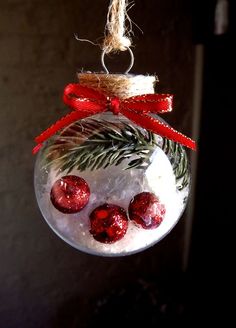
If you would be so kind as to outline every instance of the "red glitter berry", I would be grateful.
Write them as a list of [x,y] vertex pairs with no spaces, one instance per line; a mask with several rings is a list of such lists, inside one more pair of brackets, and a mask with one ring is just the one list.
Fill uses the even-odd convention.
[[129,218],[135,222],[139,226],[145,229],[154,229],[158,227],[161,223],[163,221],[166,210],[164,205],[160,203],[159,199],[152,193],[148,192],[143,192],[138,194],[134,197],[130,203],[129,208]]
[[113,243],[121,239],[125,234],[127,230],[128,226],[128,219],[126,213],[124,209],[116,205],[110,204],[104,204],[94,209],[90,215],[91,230],[90,231],[94,238],[96,240],[103,243]]
[[76,213],[83,209],[89,201],[90,191],[88,184],[85,180],[77,176],[72,175],[68,175],[61,178],[54,183],[51,192],[50,197],[52,202],[56,209],[62,212],[67,214]]

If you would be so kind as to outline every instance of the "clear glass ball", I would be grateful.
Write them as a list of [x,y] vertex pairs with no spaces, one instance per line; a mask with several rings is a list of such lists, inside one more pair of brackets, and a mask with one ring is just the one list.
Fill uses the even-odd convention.
[[[123,116],[116,116],[110,113],[106,113],[87,119],[81,120],[69,126],[46,142],[37,156],[34,179],[36,197],[43,216],[55,233],[65,241],[79,250],[92,254],[104,256],[120,256],[127,255],[141,251],[155,244],[171,231],[180,218],[185,208],[189,193],[190,185],[190,177],[189,166],[186,153],[183,147],[179,144],[149,132],[135,125]],[[54,188],[67,176],[77,176],[80,184],[69,186],[77,197],[75,201],[79,202],[79,207],[75,207],[75,212],[57,206],[62,200],[60,190]],[[74,199],[70,198],[70,194],[65,194],[65,203],[73,206]],[[93,212],[105,208],[109,208],[109,216],[106,221],[102,221],[108,212]],[[103,225],[102,232],[95,231],[101,228],[94,224],[94,214],[97,221]],[[117,207],[121,208],[120,213],[116,211]],[[122,217],[122,221],[116,220]]]

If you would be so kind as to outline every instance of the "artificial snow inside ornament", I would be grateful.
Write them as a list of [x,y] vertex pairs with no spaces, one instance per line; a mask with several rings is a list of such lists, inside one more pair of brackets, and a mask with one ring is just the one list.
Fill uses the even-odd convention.
[[35,190],[40,209],[44,217],[53,230],[64,240],[79,250],[98,255],[113,256],[128,255],[142,250],[154,244],[164,237],[177,223],[185,207],[189,193],[190,177],[187,158],[183,145],[194,149],[195,145],[193,141],[170,127],[157,115],[171,110],[172,95],[154,94],[155,76],[111,74],[79,73],[79,84],[70,84],[65,88],[63,100],[72,109],[71,113],[57,122],[35,139],[38,144],[35,149],[35,153],[40,149],[35,166]]

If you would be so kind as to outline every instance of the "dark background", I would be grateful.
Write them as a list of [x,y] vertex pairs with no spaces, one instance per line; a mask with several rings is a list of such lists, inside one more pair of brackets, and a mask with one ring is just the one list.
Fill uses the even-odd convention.
[[[132,72],[158,74],[160,81],[157,91],[175,93],[175,111],[167,117],[167,121],[186,134],[194,134],[199,143],[197,178],[189,208],[178,224],[166,238],[153,247],[141,253],[123,258],[105,258],[84,254],[68,246],[51,231],[41,216],[36,204],[33,186],[34,157],[30,154],[35,136],[67,111],[61,101],[61,94],[65,84],[76,81],[75,72],[81,69],[93,71],[101,71],[100,48],[74,39],[73,33],[78,33],[80,37],[100,42],[103,33],[109,1],[99,0],[90,1],[70,0],[6,0],[0,2],[0,109],[1,114],[0,165],[0,200],[1,204],[0,253],[0,328],[23,327],[79,327],[135,325],[142,324],[148,327],[164,327],[174,323],[186,324],[189,328],[194,323],[223,319],[225,323],[232,312],[229,299],[232,293],[233,275],[231,266],[233,255],[233,224],[234,214],[232,194],[229,189],[233,182],[233,121],[230,116],[234,108],[233,96],[235,91],[234,72],[235,53],[233,49],[235,8],[230,1],[230,25],[227,35],[213,36],[215,1],[161,0],[136,1],[130,12],[131,19],[143,30],[143,34],[134,27],[135,65]],[[201,80],[202,90],[200,130],[196,128],[196,99],[196,73],[199,64],[196,53],[200,49],[204,63],[203,76]],[[122,71],[128,58],[123,54],[109,64],[114,66],[114,71]],[[195,213],[191,214],[195,200]],[[191,158],[196,164],[196,154]]]

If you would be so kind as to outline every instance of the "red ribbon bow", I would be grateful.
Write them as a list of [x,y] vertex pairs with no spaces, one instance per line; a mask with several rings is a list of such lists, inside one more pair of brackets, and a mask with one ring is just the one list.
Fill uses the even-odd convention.
[[196,149],[196,143],[192,140],[169,126],[148,114],[158,114],[172,111],[173,95],[167,94],[147,94],[121,99],[117,97],[110,97],[96,90],[77,84],[70,84],[65,87],[63,98],[64,103],[70,107],[73,111],[59,120],[54,124],[35,138],[37,145],[33,150],[34,155],[42,147],[42,143],[52,136],[58,131],[76,121],[88,117],[104,112],[109,111],[116,115],[121,114],[125,116],[136,124],[152,132],[172,140],[194,150]]

